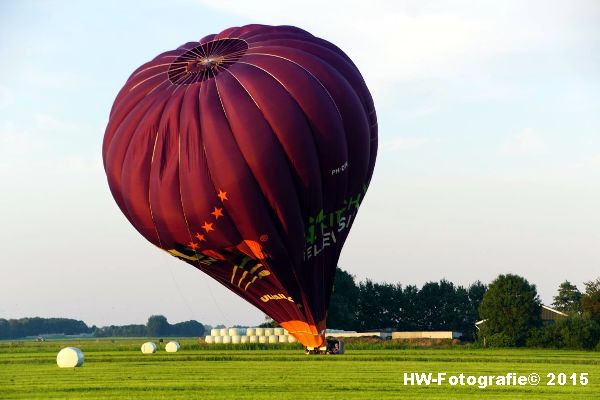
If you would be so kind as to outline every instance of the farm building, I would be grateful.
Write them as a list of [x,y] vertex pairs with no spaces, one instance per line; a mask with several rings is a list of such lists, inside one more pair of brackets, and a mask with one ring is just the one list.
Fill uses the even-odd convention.
[[454,339],[459,338],[463,335],[459,332],[447,331],[412,331],[376,332],[361,332],[351,331],[331,330],[327,330],[327,336],[342,338],[367,337],[378,337],[384,339],[390,338],[393,339]]
[[462,337],[462,333],[454,331],[406,331],[402,332],[392,332],[391,337],[393,339],[457,339]]
[[543,323],[550,323],[559,319],[563,317],[567,316],[567,314],[558,310],[552,308],[542,304],[542,308],[541,317]]
[[[543,324],[547,324],[554,323],[558,319],[567,316],[565,313],[542,304],[541,308],[541,319]],[[486,319],[476,321],[475,326],[479,331],[485,322]]]
[[326,333],[327,336],[339,338],[360,337],[377,337],[385,339],[391,336],[391,332],[379,332],[381,331],[366,332],[348,331],[332,329],[328,329]]

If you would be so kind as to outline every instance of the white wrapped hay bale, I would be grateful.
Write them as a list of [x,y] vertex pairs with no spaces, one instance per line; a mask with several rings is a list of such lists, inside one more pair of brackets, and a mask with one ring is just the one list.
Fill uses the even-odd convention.
[[243,336],[241,336],[240,343],[244,344],[245,343],[249,343],[249,336],[245,335]]
[[288,335],[287,339],[288,343],[293,343],[297,342],[297,340],[294,336],[290,335]]
[[284,335],[284,329],[282,328],[274,328],[273,330],[273,334],[276,335]]
[[255,327],[255,335],[258,336],[264,336],[264,328],[257,327],[256,329]]
[[271,328],[265,328],[264,331],[264,336],[268,336],[266,337],[273,335],[273,329]]
[[228,336],[228,330],[227,328],[223,328],[219,330],[219,336]]
[[271,335],[269,336],[268,337],[268,343],[278,343],[279,341],[279,337],[276,335]]
[[259,343],[259,336],[249,336],[249,343]]
[[67,347],[60,350],[56,357],[57,365],[61,368],[70,368],[83,366],[84,358],[83,352],[79,348],[71,347]]
[[246,336],[254,336],[256,335],[255,330],[255,328],[247,328],[246,332]]
[[283,335],[278,335],[278,339],[279,343],[288,343],[288,335],[285,335],[281,334]]
[[210,344],[214,343],[214,341],[215,337],[213,336],[206,336],[205,339],[205,343]]
[[231,340],[231,343],[236,344],[240,344],[241,342],[241,336],[237,335],[235,336],[230,336]]
[[219,344],[223,343],[223,337],[221,336],[218,336],[214,337],[214,342],[215,344]]
[[153,342],[146,342],[141,346],[141,350],[143,354],[150,354],[155,353],[157,349],[157,345]]
[[225,335],[226,336],[222,336],[222,343],[225,344],[230,344],[232,341],[231,336]]
[[216,336],[220,336],[220,329],[216,329],[215,328],[211,329],[210,337],[211,336],[215,337]]
[[258,343],[267,343],[268,341],[268,340],[267,336],[258,336]]
[[171,341],[167,343],[165,347],[165,351],[171,353],[177,352],[180,348],[180,344],[176,341]]
[[229,328],[228,331],[228,335],[233,337],[234,336],[239,336],[239,332],[238,328]]

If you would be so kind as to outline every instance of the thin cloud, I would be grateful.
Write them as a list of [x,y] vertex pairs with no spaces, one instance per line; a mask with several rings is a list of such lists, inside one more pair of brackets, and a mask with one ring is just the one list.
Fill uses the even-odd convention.
[[[242,17],[249,22],[298,25],[337,44],[355,61],[376,98],[393,93],[396,85],[403,82],[428,79],[443,80],[481,75],[500,57],[511,54],[518,55],[540,49],[561,46],[581,38],[580,32],[583,28],[576,23],[587,15],[591,6],[570,7],[571,18],[564,18],[565,7],[549,7],[542,2],[525,5],[514,2],[491,5],[479,2],[453,1],[447,3],[410,1],[399,3],[374,0],[370,1],[324,2],[314,0],[292,3],[268,0],[257,3],[238,0],[223,2],[197,0],[205,6]],[[488,93],[498,94],[496,89],[487,88]],[[530,18],[533,12],[537,18]]]
[[413,150],[424,147],[424,146],[439,142],[440,140],[437,138],[430,138],[418,136],[402,136],[400,137],[396,137],[392,139],[381,143],[381,150],[385,152],[395,152]]
[[71,124],[68,124],[56,117],[52,115],[45,113],[36,113],[33,117],[37,127],[41,129],[48,130],[61,130],[68,129],[72,128]]
[[5,87],[0,85],[0,109],[4,108],[8,106],[13,103],[13,97],[11,92]]
[[27,130],[11,121],[5,121],[0,128],[0,156],[4,162],[14,157],[20,157],[33,151],[38,151],[45,146]]
[[587,168],[596,170],[600,170],[600,153],[598,153],[593,156],[589,157],[575,165],[576,168]]
[[503,153],[510,155],[530,155],[543,153],[546,149],[546,145],[542,136],[538,132],[531,128],[526,128],[513,136],[508,144],[503,148]]

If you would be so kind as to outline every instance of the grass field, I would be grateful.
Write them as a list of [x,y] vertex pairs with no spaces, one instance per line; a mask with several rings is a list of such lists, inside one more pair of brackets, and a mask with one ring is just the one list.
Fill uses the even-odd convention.
[[[143,355],[138,348],[144,339],[93,340],[83,340],[35,342],[0,341],[0,399],[279,399],[393,399],[410,398],[437,399],[467,398],[488,399],[538,399],[543,398],[600,399],[600,353],[596,352],[513,349],[492,350],[457,346],[446,348],[369,348],[365,346],[348,346],[346,355],[328,356],[305,356],[300,346],[292,345],[246,349],[231,346],[209,347],[190,340],[181,340],[182,348],[179,353],[167,353],[163,350],[151,355]],[[513,372],[527,375],[534,372],[542,376],[539,386],[489,386],[482,390],[474,386],[452,386],[447,382],[428,386],[404,385],[404,372],[444,372],[448,374],[497,375]],[[59,369],[54,360],[59,349],[68,345],[79,347],[85,352],[85,366],[75,369]],[[573,386],[569,379],[565,385],[546,386],[547,373],[588,373],[589,384]]]

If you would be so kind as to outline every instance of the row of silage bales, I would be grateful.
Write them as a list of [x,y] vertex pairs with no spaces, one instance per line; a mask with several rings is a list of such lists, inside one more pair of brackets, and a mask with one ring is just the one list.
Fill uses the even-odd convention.
[[215,328],[211,329],[211,335],[205,337],[205,343],[210,344],[234,344],[257,343],[272,343],[293,343],[297,341],[294,337],[289,335],[288,331],[282,328],[272,328],[250,327],[248,328]]
[[[149,341],[142,344],[141,348],[141,352],[144,354],[152,354],[154,353],[158,350],[158,346],[153,342]],[[169,341],[165,346],[165,351],[171,353],[177,352],[180,350],[180,346],[179,342],[175,341]]]
[[[65,347],[58,352],[56,360],[57,364],[60,368],[68,368],[81,367],[84,362],[84,354],[79,348],[71,347]],[[143,354],[155,354],[158,348],[155,342],[148,341],[141,345],[140,349]],[[178,341],[169,341],[165,346],[165,351],[169,353],[174,353],[179,351],[181,347]]]

